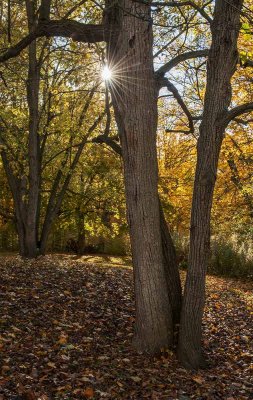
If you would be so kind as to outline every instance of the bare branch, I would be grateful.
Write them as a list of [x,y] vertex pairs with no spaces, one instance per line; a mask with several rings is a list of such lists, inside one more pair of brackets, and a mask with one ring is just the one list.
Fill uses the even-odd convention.
[[207,57],[210,50],[206,49],[202,49],[204,50],[199,50],[187,52],[180,54],[165,64],[156,71],[155,74],[158,79],[162,76],[163,76],[173,68],[179,64],[180,63],[189,59],[201,57]]
[[121,147],[116,141],[109,137],[104,134],[98,136],[93,139],[92,140],[93,143],[103,143],[107,145],[109,147],[115,152],[119,155],[122,156],[122,151]]
[[189,1],[191,0],[187,1],[184,1],[180,2],[176,1],[164,2],[152,2],[152,6],[163,7],[179,7],[190,6],[196,10],[210,23],[212,22],[212,19],[207,13],[204,9],[210,2],[210,1],[205,4],[201,7],[194,3],[194,1]]
[[189,125],[189,132],[187,133],[194,133],[194,126],[193,119],[191,113],[188,108],[184,101],[180,95],[177,89],[167,78],[163,78],[162,85],[161,87],[167,87],[168,91],[170,91],[171,92],[178,103],[187,117]]
[[227,112],[224,118],[224,121],[223,121],[226,126],[233,120],[239,116],[245,113],[253,111],[253,102],[249,102],[235,107]]
[[253,60],[249,59],[248,59],[245,61],[240,60],[240,61],[242,68],[253,67]]
[[178,129],[180,130],[172,129],[166,129],[166,132],[169,133],[180,133],[187,134],[187,135],[191,133],[193,133],[188,130],[182,130]]

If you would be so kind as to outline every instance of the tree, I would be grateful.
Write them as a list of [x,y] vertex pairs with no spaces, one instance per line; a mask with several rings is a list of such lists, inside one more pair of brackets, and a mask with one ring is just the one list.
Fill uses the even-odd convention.
[[203,115],[197,149],[197,162],[192,203],[189,266],[187,274],[182,311],[179,341],[179,357],[183,364],[191,368],[198,368],[204,364],[201,343],[201,326],[205,297],[205,280],[210,238],[210,217],[220,151],[226,127],[233,117],[246,111],[252,105],[244,105],[228,111],[232,95],[231,80],[236,68],[238,59],[237,44],[240,26],[240,16],[243,0],[235,0],[228,2],[216,0],[214,16],[212,24],[212,43],[209,53],[207,68],[207,80]]
[[[2,100],[7,106],[1,110],[1,138],[2,142],[1,155],[14,201],[15,217],[21,255],[32,258],[45,253],[49,233],[57,216],[70,181],[79,159],[88,139],[100,124],[104,115],[104,111],[94,119],[89,118],[88,113],[92,107],[94,113],[100,112],[100,107],[94,106],[98,84],[92,82],[93,88],[90,84],[86,86],[76,81],[76,70],[86,78],[89,68],[89,62],[85,62],[86,70],[84,74],[80,69],[80,64],[67,66],[66,61],[57,55],[53,43],[44,39],[39,43],[35,40],[29,45],[27,57],[23,57],[23,64],[19,71],[20,86],[25,82],[26,96],[19,90],[13,93],[13,88],[8,69],[4,72],[6,86],[3,92]],[[26,2],[26,11],[29,33],[37,23],[37,11],[31,2]],[[79,100],[74,98],[75,91],[71,94],[70,86],[74,84],[77,89],[88,92],[83,105]],[[58,134],[53,127],[57,123],[60,128],[60,120],[62,124],[61,128],[65,135],[58,141]],[[62,117],[62,114],[70,112],[74,108],[75,118]],[[78,51],[65,45],[63,49],[71,51],[72,59]],[[17,101],[18,96],[22,96],[23,104]],[[58,92],[62,92],[60,96],[56,96]],[[52,175],[52,181],[47,182]],[[26,146],[26,140],[28,144],[28,150]],[[72,101],[67,96],[72,97]],[[102,101],[97,104],[102,105]],[[26,133],[27,126],[28,138]],[[28,114],[26,107],[27,102]]]
[[[206,254],[210,233],[210,215],[219,153],[225,128],[230,121],[248,110],[252,110],[252,103],[227,110],[231,99],[230,81],[238,59],[236,49],[242,1],[234,0],[232,4],[216,0],[214,20],[207,14],[205,9],[209,2],[200,7],[193,2],[182,2],[156,3],[128,0],[120,0],[116,3],[106,2],[102,24],[86,24],[68,19],[50,20],[50,2],[42,1],[39,20],[33,30],[16,45],[8,49],[0,58],[4,61],[17,55],[38,37],[47,36],[71,37],[75,40],[93,43],[104,41],[107,43],[107,58],[115,76],[110,87],[115,116],[118,126],[123,160],[128,217],[133,255],[137,316],[137,344],[140,349],[153,353],[172,344],[174,325],[180,311],[181,293],[179,275],[175,261],[173,244],[163,217],[157,191],[158,178],[156,149],[157,111],[157,100],[159,89],[166,87],[181,108],[187,120],[188,129],[185,133],[194,133],[194,120],[202,119],[198,144],[198,156],[192,208],[190,266],[187,278],[181,322],[179,356],[185,366],[195,368],[201,366],[201,321],[204,303],[204,288],[206,265]],[[181,14],[181,7],[193,7],[194,13],[187,19],[186,30],[197,12],[213,27],[213,40],[211,48],[185,52],[166,63],[154,73],[153,64],[153,38],[151,12],[151,5],[158,7],[179,7]],[[165,75],[178,63],[197,57],[202,57],[209,56],[207,83],[203,116],[193,116],[188,106],[173,83]]]

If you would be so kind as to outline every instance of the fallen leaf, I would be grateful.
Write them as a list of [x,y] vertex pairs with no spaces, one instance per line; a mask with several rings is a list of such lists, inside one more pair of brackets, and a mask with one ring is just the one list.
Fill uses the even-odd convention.
[[47,366],[51,368],[56,368],[56,367],[55,363],[51,362],[49,362],[48,361]]
[[94,397],[94,391],[92,387],[89,387],[85,389],[83,393],[84,396],[89,399],[90,398]]
[[141,378],[137,376],[131,376],[131,379],[135,382],[137,383],[141,381]]
[[199,384],[201,385],[206,381],[200,376],[195,376],[191,379],[194,379],[192,380]]

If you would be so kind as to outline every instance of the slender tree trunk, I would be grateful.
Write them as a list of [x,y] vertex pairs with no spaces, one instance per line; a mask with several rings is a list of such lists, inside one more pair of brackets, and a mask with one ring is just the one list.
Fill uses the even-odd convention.
[[84,174],[83,169],[80,175],[79,189],[79,192],[81,195],[78,201],[76,213],[77,229],[78,236],[77,239],[77,254],[79,255],[83,255],[85,250],[85,229],[84,225],[85,219],[85,214],[82,209],[83,203],[83,198],[82,194],[83,194],[85,190],[84,185]]
[[77,221],[78,236],[77,239],[77,254],[79,255],[83,255],[85,250],[85,236],[84,221],[85,215],[83,212],[79,211],[78,210]]
[[24,189],[22,183],[14,174],[5,150],[1,150],[1,157],[8,181],[9,186],[12,194],[14,203],[15,219],[15,223],[18,235],[19,247],[20,253],[23,257],[25,254],[25,223],[26,215],[25,206],[23,198],[24,194],[25,196]]
[[164,348],[170,346],[173,341],[173,322],[172,311],[167,286],[162,244],[159,202],[157,187],[158,183],[158,172],[156,148],[157,108],[156,86],[154,77],[152,49],[153,40],[152,35],[152,26],[149,5],[127,0],[120,0],[116,6],[110,8],[111,3],[109,0],[106,17],[112,30],[120,28],[120,33],[117,39],[112,39],[108,45],[108,62],[113,72],[113,78],[110,86],[116,119],[119,128],[124,168],[124,176],[126,193],[127,213],[131,242],[134,270],[134,275],[136,310],[136,344],[138,349],[154,354]]
[[[28,179],[29,185],[28,189],[27,212],[27,216],[25,230],[25,254],[27,257],[34,258],[37,254],[37,231],[39,199],[39,161],[40,159],[39,148],[40,150],[38,129],[39,121],[38,109],[39,105],[39,93],[40,69],[37,61],[36,50],[37,46],[35,41],[28,47],[29,66],[27,84],[27,97],[29,112],[29,138],[28,147],[29,169],[29,174]],[[29,30],[31,30],[35,21],[35,7],[31,2],[27,1],[27,13]]]
[[29,109],[29,146],[28,150],[29,156],[29,185],[28,192],[27,215],[25,240],[26,244],[26,256],[32,258],[37,256],[37,232],[39,193],[39,146],[38,123],[38,103],[39,81],[38,70],[36,56],[36,42],[33,42],[29,47],[29,69],[27,85],[27,97]]
[[179,358],[186,367],[195,369],[203,366],[203,357],[201,345],[201,327],[205,298],[205,283],[207,260],[209,252],[210,232],[210,219],[214,188],[216,179],[219,154],[225,130],[224,118],[231,101],[231,79],[235,71],[238,58],[237,47],[237,42],[240,26],[240,13],[243,0],[232,0],[228,2],[223,0],[216,0],[214,18],[212,25],[212,43],[209,55],[207,69],[207,82],[203,118],[200,128],[200,135],[197,147],[197,161],[192,206],[189,263],[185,288],[180,328],[179,347]]
[[160,204],[160,220],[162,240],[162,245],[164,261],[165,269],[165,277],[167,284],[169,299],[172,311],[172,315],[174,326],[174,332],[177,337],[178,329],[178,325],[180,321],[181,306],[182,300],[182,291],[180,278],[178,265],[175,248],[162,208]]

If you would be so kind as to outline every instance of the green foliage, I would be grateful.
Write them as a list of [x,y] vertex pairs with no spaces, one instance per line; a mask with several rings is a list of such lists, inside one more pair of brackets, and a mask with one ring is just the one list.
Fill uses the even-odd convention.
[[118,256],[124,256],[130,254],[130,245],[128,236],[124,236],[120,235],[122,236],[117,236],[105,243],[105,247],[104,249],[106,254],[108,254]]
[[220,242],[216,242],[212,245],[211,260],[210,258],[209,269],[210,273],[217,275],[221,275],[226,276],[240,278],[253,278],[253,255],[252,248],[247,249],[242,247],[241,248],[231,241],[226,243],[224,240]]
[[[208,274],[214,275],[248,279],[253,279],[253,243],[249,236],[246,241],[240,241],[241,236],[234,235],[225,241],[223,235],[212,238],[208,269]],[[173,238],[176,249],[180,269],[187,269],[188,263],[189,241],[188,237],[173,233]]]

